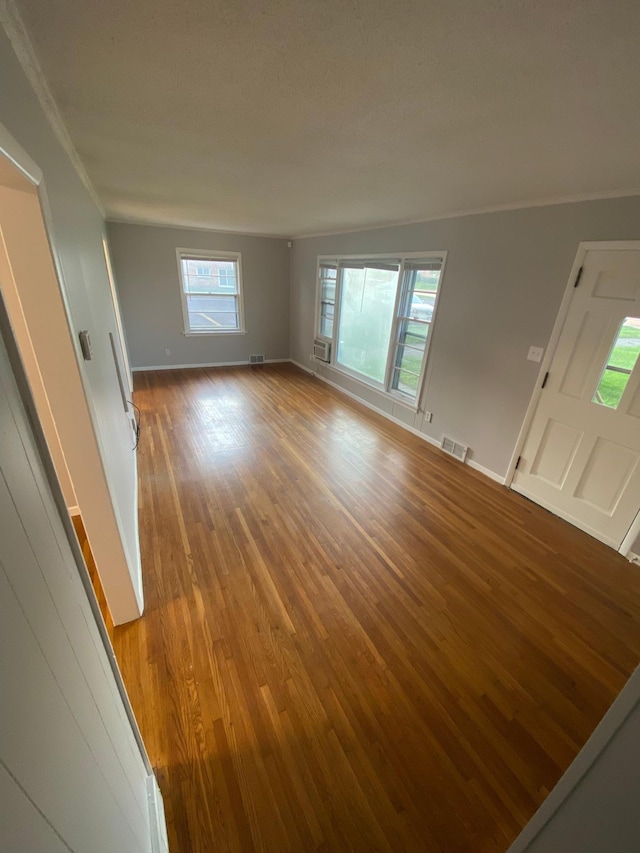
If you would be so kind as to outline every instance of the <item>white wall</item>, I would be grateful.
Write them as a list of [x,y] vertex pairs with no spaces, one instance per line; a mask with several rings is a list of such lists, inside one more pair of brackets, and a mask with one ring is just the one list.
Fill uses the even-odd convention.
[[[50,126],[5,34],[0,30],[0,121],[43,172],[50,209],[50,234],[58,262],[70,316],[72,345],[77,353],[77,333],[84,328],[90,331],[94,347],[94,360],[80,363],[80,377],[85,389],[89,414],[100,454],[94,463],[89,450],[84,465],[92,468],[95,478],[106,479],[106,497],[97,513],[82,505],[82,495],[77,496],[115,623],[127,621],[139,614],[142,593],[137,533],[136,466],[130,422],[123,409],[108,336],[110,332],[116,333],[116,323],[102,247],[104,227],[103,219]],[[107,574],[131,587],[132,594],[126,596],[123,590],[122,607],[110,594],[111,581]],[[109,538],[112,547],[105,553],[103,545],[108,541],[102,531],[112,525],[117,533]],[[77,489],[68,446],[64,446],[71,477]],[[75,444],[75,452],[80,453],[83,447],[82,440]],[[55,400],[50,398],[51,406],[56,421]]]
[[540,366],[526,359],[529,345],[547,346],[579,242],[590,240],[631,240],[640,238],[640,197],[633,197],[477,215],[339,235],[294,240],[291,261],[291,357],[308,368],[313,337],[317,255],[410,252],[445,250],[449,251],[430,354],[429,372],[422,406],[433,413],[433,423],[424,423],[422,414],[418,415],[331,369],[321,368],[323,375],[363,399],[439,441],[443,433],[471,447],[471,459],[500,476],[505,474]]
[[139,750],[79,573],[80,557],[76,563],[59,513],[64,504],[55,502],[31,424],[20,399],[4,344],[7,326],[0,315],[0,517],[2,524],[0,555],[0,853],[50,853],[72,850],[76,853],[151,853],[151,833],[147,797],[147,770]]
[[[289,354],[290,252],[286,240],[198,230],[135,225],[109,222],[108,237],[132,368],[236,362],[248,362],[250,354],[264,354],[267,359],[287,359]],[[243,280],[246,335],[187,337],[183,335],[184,327],[175,248],[202,249],[241,253]],[[170,356],[165,355],[165,348],[170,350]]]

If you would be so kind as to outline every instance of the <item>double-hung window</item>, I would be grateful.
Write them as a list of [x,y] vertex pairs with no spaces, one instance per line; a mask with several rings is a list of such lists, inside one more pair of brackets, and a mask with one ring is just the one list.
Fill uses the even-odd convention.
[[332,366],[412,406],[417,406],[424,379],[428,352],[445,257],[445,253],[427,253],[418,255],[412,254],[393,257],[372,256],[368,258],[350,257],[320,258],[318,265],[318,318],[316,332],[321,339],[332,342],[331,361]]
[[333,336],[333,329],[335,309],[337,264],[328,262],[319,264],[319,332],[320,336],[330,340]]
[[207,252],[178,249],[177,254],[183,311],[185,334],[190,335],[222,334],[239,333],[244,331],[241,272],[241,257],[239,253]]

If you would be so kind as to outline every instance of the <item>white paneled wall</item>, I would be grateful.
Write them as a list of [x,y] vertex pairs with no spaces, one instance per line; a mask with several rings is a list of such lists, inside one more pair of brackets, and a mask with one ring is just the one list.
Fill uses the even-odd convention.
[[0,852],[7,853],[70,850],[89,853],[151,853],[145,765],[128,718],[50,487],[29,420],[23,407],[4,345],[0,350],[0,828]]

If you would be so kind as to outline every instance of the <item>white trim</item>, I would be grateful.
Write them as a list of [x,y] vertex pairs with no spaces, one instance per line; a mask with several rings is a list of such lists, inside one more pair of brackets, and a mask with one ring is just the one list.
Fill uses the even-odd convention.
[[543,378],[548,371],[553,360],[574,292],[574,288],[576,277],[588,251],[603,250],[640,251],[640,241],[586,241],[579,244],[576,256],[573,262],[562,300],[550,338],[545,351],[545,355],[541,363],[534,387],[505,477],[505,484],[510,487],[515,475],[515,467],[525,442],[541,395]]
[[623,556],[627,556],[631,560],[630,554],[632,553],[630,549],[634,546],[636,539],[640,539],[640,511],[639,511],[622,541],[618,550]]
[[290,241],[294,238],[280,235],[264,233],[243,231],[227,230],[219,227],[200,225],[193,225],[165,222],[158,220],[141,220],[131,217],[112,215],[107,214],[106,219],[107,223],[121,224],[144,227],[186,230],[196,232],[201,232],[209,234],[219,234],[225,236],[254,237],[264,239],[270,239],[286,241]]
[[[196,336],[227,336],[233,334],[246,334],[244,312],[244,288],[242,266],[242,254],[238,252],[221,251],[205,249],[194,249],[177,247],[176,252],[178,276],[182,307],[184,328],[183,335],[187,337]],[[222,328],[218,330],[195,331],[190,328],[187,299],[182,271],[182,260],[229,260],[235,262],[237,271],[236,293],[232,294],[237,300],[237,307],[238,327],[231,329]]]
[[505,485],[505,477],[496,473],[477,462],[472,459],[467,458],[464,463],[501,485]]
[[81,511],[79,506],[75,505],[67,508],[68,510],[69,516],[73,518],[74,517],[79,516],[81,515]]
[[181,333],[183,337],[217,337],[235,335],[243,335],[247,334],[247,329],[232,329],[234,330],[216,331],[209,331],[205,330],[201,331],[184,331]]
[[317,256],[318,261],[328,261],[333,260],[337,261],[346,260],[385,260],[391,262],[397,261],[399,263],[405,259],[415,259],[442,258],[443,264],[446,259],[447,250],[426,250],[424,251],[402,252],[392,251],[383,253],[347,254],[330,254]]
[[[311,370],[293,359],[287,359],[293,364],[307,373],[319,379],[346,396],[397,425],[431,445],[441,450],[441,445],[439,441],[414,427],[409,426],[404,422],[356,395],[317,372]],[[478,471],[497,483],[504,485],[504,478],[496,473],[473,461],[468,459],[463,463]]]
[[[170,364],[146,366],[132,367],[133,373],[148,371],[171,370],[209,368],[244,366],[249,366],[254,367],[259,365],[252,364],[247,360],[242,361],[203,363]],[[291,361],[289,358],[277,358],[275,359],[266,359],[260,364],[266,364],[287,363]]]
[[417,219],[385,222],[379,224],[348,228],[331,231],[295,234],[289,239],[299,240],[366,232],[392,228],[397,228],[431,222],[479,215],[522,210],[533,208],[621,198],[640,196],[640,187],[622,190],[605,191],[567,196],[538,199],[527,202],[516,202],[478,208],[474,208],[434,215]]
[[636,554],[632,551],[628,551],[626,555],[625,555],[629,562],[634,563],[632,564],[640,565],[640,555]]
[[[0,0],[0,22],[4,28],[16,54],[18,60],[38,100],[46,118],[60,144],[70,160],[77,174],[104,219],[105,209],[89,178],[83,163],[72,141],[58,106],[50,89],[27,30],[13,0]],[[33,182],[40,184],[41,177]]]

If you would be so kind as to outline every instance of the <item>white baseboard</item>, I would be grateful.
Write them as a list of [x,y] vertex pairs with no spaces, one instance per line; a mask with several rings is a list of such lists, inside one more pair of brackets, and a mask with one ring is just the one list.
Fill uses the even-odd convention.
[[498,474],[495,472],[476,462],[472,459],[467,459],[466,462],[471,468],[478,471],[494,481],[504,486],[506,482],[506,477]]
[[626,557],[629,561],[630,562],[637,565],[640,565],[640,555],[636,554],[633,552],[627,552]]
[[[299,363],[293,359],[289,359],[292,363],[304,371],[316,377],[341,393],[380,415],[411,433],[431,445],[441,449],[440,442],[428,435],[408,425],[404,422],[372,404],[366,401],[320,374]],[[466,460],[465,464],[478,471],[499,484],[504,485],[505,481],[504,477],[496,473],[472,460]]]
[[[250,362],[246,360],[244,361],[206,363],[170,364],[132,367],[132,372],[187,369],[196,368],[209,368],[239,366],[249,366]],[[279,358],[275,359],[266,359],[263,363],[267,364],[282,363],[287,363],[291,361],[289,358]],[[260,365],[250,365],[254,367]]]

